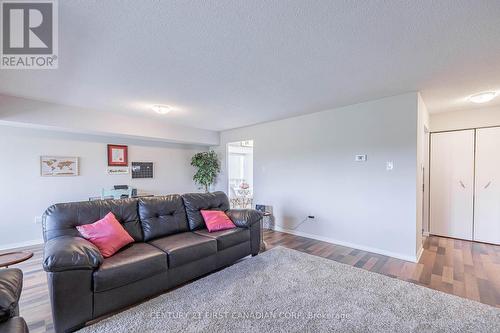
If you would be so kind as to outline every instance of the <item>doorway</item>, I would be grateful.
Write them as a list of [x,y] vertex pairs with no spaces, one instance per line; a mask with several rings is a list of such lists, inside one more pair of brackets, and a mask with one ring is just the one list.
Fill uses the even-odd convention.
[[500,245],[500,211],[497,206],[500,201],[500,187],[497,183],[500,178],[500,158],[498,154],[498,148],[500,144],[500,127],[481,128],[436,132],[431,135],[430,164],[430,233],[436,235]]
[[254,185],[253,178],[253,140],[247,140],[243,141],[240,141],[228,143],[227,145],[228,191],[227,190],[230,201],[231,208],[252,208],[253,202]]

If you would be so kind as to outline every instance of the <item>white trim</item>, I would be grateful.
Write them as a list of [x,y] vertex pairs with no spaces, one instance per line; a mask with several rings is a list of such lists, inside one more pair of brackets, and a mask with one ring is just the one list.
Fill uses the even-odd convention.
[[427,231],[425,231],[421,234],[424,234],[422,235],[426,237],[430,236],[430,233]]
[[416,262],[419,262],[424,250],[423,246],[421,246],[417,254],[417,258]]
[[35,239],[31,240],[22,242],[6,244],[0,244],[0,250],[8,250],[13,249],[30,246],[36,245],[43,244],[43,240],[41,239]]
[[348,247],[365,251],[375,253],[400,259],[407,261],[414,262],[418,262],[417,256],[412,256],[402,255],[402,254],[384,250],[377,248],[366,246],[348,242],[338,240],[327,237],[306,233],[299,231],[291,230],[280,227],[276,225],[274,228],[274,230],[286,233],[318,240],[330,243]]

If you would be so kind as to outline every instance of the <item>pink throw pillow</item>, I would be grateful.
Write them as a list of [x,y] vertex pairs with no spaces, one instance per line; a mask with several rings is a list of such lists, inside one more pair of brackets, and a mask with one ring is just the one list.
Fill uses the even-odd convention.
[[227,215],[222,211],[200,210],[206,225],[209,232],[219,231],[229,229],[235,228],[236,227]]
[[94,223],[85,225],[77,226],[77,229],[83,237],[98,247],[102,255],[106,258],[111,256],[126,245],[134,242],[134,240],[117,220],[113,213],[109,212],[104,218]]

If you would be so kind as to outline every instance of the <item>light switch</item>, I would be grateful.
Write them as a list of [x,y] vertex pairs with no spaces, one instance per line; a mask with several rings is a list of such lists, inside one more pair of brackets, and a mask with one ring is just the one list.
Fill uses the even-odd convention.
[[393,161],[387,161],[386,164],[386,170],[388,171],[392,171],[394,169],[394,165]]
[[367,160],[367,156],[366,154],[364,155],[356,155],[355,157],[355,161],[358,162],[365,162]]

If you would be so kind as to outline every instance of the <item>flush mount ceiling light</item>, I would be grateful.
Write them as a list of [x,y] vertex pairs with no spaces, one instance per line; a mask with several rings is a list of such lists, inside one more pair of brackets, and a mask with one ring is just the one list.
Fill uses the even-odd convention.
[[152,110],[159,114],[165,114],[169,113],[172,109],[170,106],[166,105],[154,105],[153,107],[152,105]]
[[497,96],[497,92],[490,91],[488,92],[483,92],[475,94],[469,97],[469,101],[473,102],[474,103],[484,103],[488,102],[492,100]]

